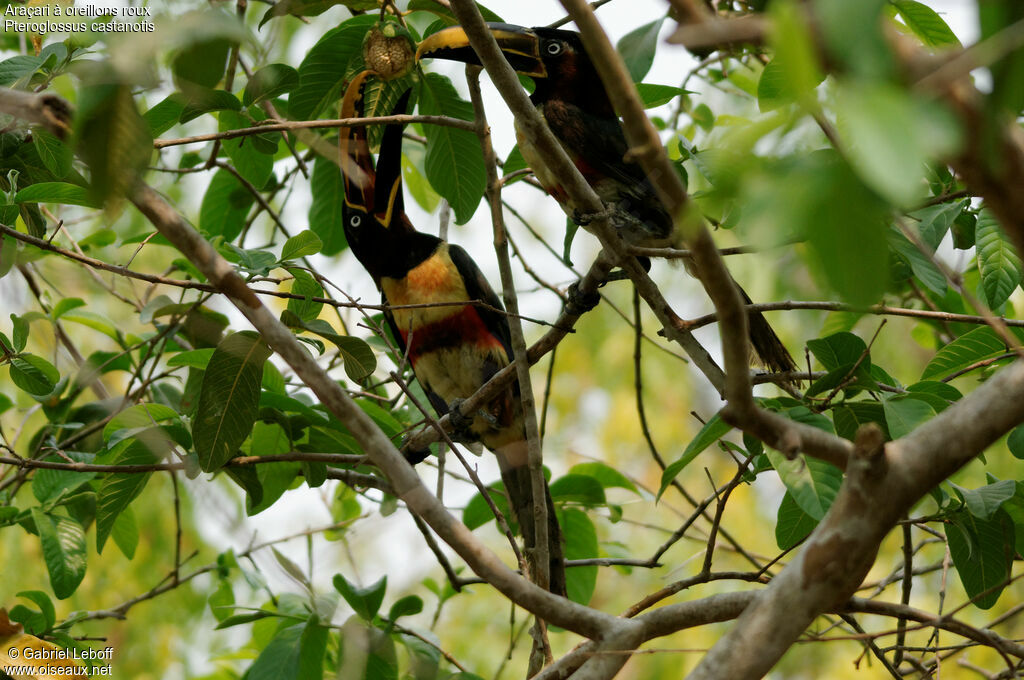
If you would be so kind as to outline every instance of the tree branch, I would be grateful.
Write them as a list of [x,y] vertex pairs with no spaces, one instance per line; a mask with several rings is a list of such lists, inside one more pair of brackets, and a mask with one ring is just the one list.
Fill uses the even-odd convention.
[[263,339],[293,370],[329,411],[345,424],[373,463],[384,472],[398,496],[465,560],[473,571],[519,605],[554,624],[592,638],[601,637],[628,624],[617,618],[577,604],[543,590],[510,569],[489,550],[426,489],[415,472],[375,423],[315,361],[293,335],[251,291],[229,263],[225,260],[153,190],[140,184],[130,197],[135,205],[173,245],[181,251],[214,285],[218,287],[261,334]]

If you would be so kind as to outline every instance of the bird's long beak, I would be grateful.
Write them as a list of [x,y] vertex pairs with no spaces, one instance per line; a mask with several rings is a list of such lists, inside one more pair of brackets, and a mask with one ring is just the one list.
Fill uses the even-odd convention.
[[[374,210],[377,218],[385,227],[390,227],[395,216],[404,212],[401,168],[403,124],[390,124],[385,127],[377,162],[374,195]],[[412,90],[408,89],[399,98],[390,114],[397,115],[406,113]]]
[[[339,139],[341,167],[345,193],[344,200],[349,207],[369,212],[373,207],[376,175],[367,140],[366,128],[362,126],[341,128]],[[363,71],[351,82],[344,96],[341,109],[341,116],[348,118],[360,117],[363,111],[362,94],[362,86],[371,72]]]
[[[532,29],[515,25],[499,23],[487,23],[488,27],[506,58],[514,70],[521,74],[533,77],[547,77],[547,72],[540,54],[540,39]],[[417,60],[424,58],[438,58],[479,65],[480,61],[470,44],[464,29],[460,26],[453,26],[428,36],[419,46],[416,55]]]

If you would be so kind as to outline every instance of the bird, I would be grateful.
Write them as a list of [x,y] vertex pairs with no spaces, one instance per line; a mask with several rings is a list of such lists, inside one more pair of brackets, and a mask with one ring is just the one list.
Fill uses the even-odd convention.
[[[510,329],[503,305],[476,263],[463,248],[415,228],[403,208],[401,168],[403,124],[386,125],[375,168],[370,152],[365,127],[344,128],[340,136],[343,181],[345,193],[342,213],[343,227],[350,249],[381,292],[385,318],[403,356],[407,356],[416,377],[439,416],[448,414],[464,436],[481,443],[496,455],[505,489],[529,555],[535,545],[534,494],[528,463],[528,446],[519,384],[517,380],[476,413],[462,414],[458,406],[512,360]],[[549,591],[566,596],[562,535],[550,492],[545,481],[544,492],[548,521]],[[362,113],[362,85],[369,71],[354,78],[343,100],[342,115],[350,118]],[[392,114],[405,113],[411,90],[403,92]],[[409,462],[423,460],[424,452]]]
[[[516,72],[532,78],[535,86],[530,98],[550,129],[580,173],[617,219],[613,219],[619,234],[633,245],[656,246],[672,243],[674,220],[657,195],[649,178],[639,164],[631,160],[623,128],[594,65],[578,32],[544,27],[531,28],[503,23],[487,23],[488,27],[507,60]],[[774,373],[796,371],[796,364],[761,312],[749,312],[749,339],[758,361]],[[435,58],[481,64],[462,26],[451,26],[428,36],[418,45],[416,59]],[[565,191],[558,176],[547,167],[530,138],[517,124],[516,137],[520,152],[545,190],[557,200],[567,214],[578,221],[588,219]],[[748,294],[734,281],[745,303],[753,303]]]

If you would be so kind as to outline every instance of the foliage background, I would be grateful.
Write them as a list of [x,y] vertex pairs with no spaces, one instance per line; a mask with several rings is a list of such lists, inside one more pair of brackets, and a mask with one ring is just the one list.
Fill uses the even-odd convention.
[[[291,564],[306,575],[313,592],[339,603],[332,621],[343,624],[352,607],[335,592],[334,574],[365,587],[388,576],[382,613],[407,594],[423,598],[424,612],[401,619],[481,677],[522,677],[525,660],[524,615],[486,585],[469,586],[470,593],[439,602],[444,576],[405,511],[376,491],[357,497],[336,481],[310,490],[298,478],[270,509],[249,518],[244,493],[225,475],[178,478],[179,494],[166,474],[156,474],[131,507],[140,536],[133,560],[109,547],[98,555],[89,530],[86,577],[73,595],[56,603],[56,619],[110,608],[150,590],[175,566],[175,497],[180,501],[180,555],[196,553],[184,570],[216,562],[229,548],[240,554],[252,544],[310,532],[269,548],[204,575],[130,609],[125,621],[102,619],[75,624],[74,635],[103,637],[115,649],[114,670],[121,677],[237,677],[267,648],[279,622],[275,617],[219,631],[210,603],[260,608],[273,598],[277,611],[299,610],[310,594]],[[625,475],[638,490],[605,488],[606,503],[578,502],[594,525],[602,557],[648,557],[691,511],[672,489],[655,504],[662,477],[652,459],[637,416],[634,386],[634,336],[619,313],[632,314],[628,285],[608,286],[606,303],[583,318],[559,352],[548,390],[541,379],[546,362],[533,369],[539,398],[548,397],[544,459],[557,480],[576,465],[600,461]],[[871,343],[871,359],[904,385],[916,382],[940,345],[933,325],[911,318],[867,316],[800,310],[770,315],[788,347],[801,350],[807,340],[850,330]],[[89,59],[106,59],[131,74],[133,99],[142,113],[172,92],[175,56],[189,49],[206,59],[217,46],[201,42],[203,4],[181,2],[150,5],[159,18],[157,35],[94,44]],[[712,389],[674,353],[647,347],[642,370],[651,437],[667,461],[677,460],[720,404]],[[704,147],[736,140],[729,133],[758,121],[757,69],[746,71],[736,62],[723,79],[703,73],[688,83],[697,93],[650,111],[664,122],[678,114],[681,134]],[[819,253],[803,243],[728,259],[731,270],[757,301],[835,299]],[[642,595],[700,571],[708,526],[704,521],[667,552],[661,569],[601,568],[590,605],[607,612],[623,612]],[[298,66],[317,40],[349,15],[338,5],[304,23],[287,16],[259,25],[265,6],[253,4],[244,19],[253,39],[243,43],[250,69],[274,62]],[[760,474],[756,483],[737,486],[722,526],[750,553],[768,558],[779,553],[774,530],[785,487],[774,474]],[[552,256],[511,219],[511,230],[535,276],[563,288],[574,278],[559,262],[565,216],[535,189],[518,182],[505,196],[556,251]],[[103,211],[62,206],[58,216],[91,255],[116,263],[132,257],[136,247],[127,236],[151,230],[138,213],[123,203]],[[124,332],[142,337],[154,328],[60,258],[46,257],[32,263],[48,304],[73,295]],[[52,592],[38,537],[14,525],[0,531],[0,563],[0,605],[28,604],[21,591]],[[769,216],[778,205],[757,191],[778,192],[785,167],[767,164],[739,168],[746,185],[733,191],[753,206],[735,228],[718,230],[720,246],[778,242],[783,231]],[[657,641],[630,662],[622,678],[682,677],[730,624],[725,623],[684,631]],[[864,676],[863,643],[852,640],[795,646],[773,673],[779,678]],[[938,539],[921,547],[920,563],[941,567],[916,578],[912,605],[931,611],[968,600],[960,581],[943,565],[945,543]],[[7,443],[18,452],[46,421],[46,413],[3,375],[2,391],[14,404],[0,416]],[[211,172],[178,177],[151,172],[148,177],[200,228]],[[821,144],[821,132],[806,118],[796,117],[753,147],[763,156],[784,159]],[[688,319],[711,310],[698,285],[673,266],[657,261],[653,274],[675,309]],[[1019,476],[1019,462],[1000,443],[951,480],[969,490]],[[372,285],[350,253],[310,258],[315,268],[355,298],[376,302]],[[699,499],[735,474],[735,462],[714,446],[678,478]],[[614,40],[664,14],[661,2],[611,2],[598,13]],[[498,279],[485,210],[464,225],[450,227],[449,238],[469,248],[492,281]],[[681,49],[660,44],[647,82],[675,85],[696,62]],[[534,283],[516,262],[521,305],[528,316],[549,319],[558,312],[560,300]],[[310,186],[296,179],[291,195],[276,198],[282,221],[296,234],[310,223]],[[4,308],[19,316],[40,307],[16,269],[0,280]],[[511,117],[485,83],[487,110],[500,158],[512,150]],[[965,45],[976,37],[973,3],[935,3]],[[559,6],[531,7],[527,17],[517,3],[494,3],[489,7],[509,21],[540,25],[563,16]],[[896,531],[886,539],[867,582],[885,578],[902,563],[902,538]],[[169,248],[145,247],[132,260],[133,269],[162,273],[176,256]],[[1020,586],[1014,581],[988,613],[970,608],[960,615],[980,625],[1020,602]],[[50,324],[34,321],[28,350],[52,359],[60,353]],[[171,169],[210,152],[211,144],[161,150],[158,165]],[[47,82],[48,89],[83,107],[82,76],[62,74]],[[970,290],[979,287],[969,251],[954,250],[948,237],[939,254],[964,272]],[[166,139],[217,130],[216,116],[207,114],[159,134]],[[246,240],[246,248],[284,242],[262,216]],[[464,507],[476,493],[468,484],[452,482],[445,498],[450,508]],[[597,251],[593,238],[581,234],[573,243],[572,260],[582,267]],[[695,159],[685,164],[692,193],[709,189],[706,169]],[[101,334],[74,335],[83,354],[112,348]],[[720,543],[715,570],[747,568],[743,560]],[[964,653],[973,665],[998,667],[998,654],[984,648]],[[411,167],[405,175],[410,194],[437,201]],[[4,57],[32,51],[21,35],[4,35]],[[438,214],[418,207],[410,211],[420,229],[435,231]],[[570,633],[554,632],[550,639],[556,658],[578,642]],[[341,310],[349,333],[369,337],[356,310]],[[437,63],[429,71],[448,74],[465,99],[461,68]],[[715,582],[691,590],[693,597],[736,589],[732,582]],[[485,481],[498,477],[491,456],[473,459]],[[34,504],[29,485],[4,502],[23,509]],[[210,303],[240,330],[246,324],[224,301]],[[496,550],[504,542],[491,523],[476,531]],[[414,672],[412,642],[400,652],[402,672]],[[716,353],[717,333],[712,325],[697,336]],[[888,291],[893,304],[915,298],[902,288]],[[274,171],[294,165],[282,144]],[[1014,287],[1003,314],[1011,318],[1021,292]],[[410,164],[422,168],[421,151],[406,143]],[[979,378],[970,374],[953,382],[966,393]],[[720,208],[713,191],[701,208],[714,215]],[[913,514],[932,514],[937,506],[926,498]],[[646,333],[657,344],[655,321],[644,316]],[[420,474],[433,486],[434,468],[420,466]],[[927,628],[911,640],[934,643]],[[13,337],[15,327],[4,319],[0,330]],[[511,660],[504,659],[511,638],[517,645]],[[318,530],[337,521],[343,525],[326,534]],[[819,621],[824,636],[842,636]],[[1007,638],[1022,637],[1012,623]],[[528,338],[543,330],[527,326]],[[112,376],[114,392],[124,386]]]

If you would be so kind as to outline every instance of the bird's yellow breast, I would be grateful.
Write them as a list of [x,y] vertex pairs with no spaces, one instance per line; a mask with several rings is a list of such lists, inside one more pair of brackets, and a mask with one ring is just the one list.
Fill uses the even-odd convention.
[[[469,302],[469,296],[462,278],[451,259],[446,242],[430,257],[409,271],[403,279],[384,277],[381,282],[382,289],[387,300],[393,306],[454,302]],[[392,310],[395,323],[402,331],[439,321],[459,312],[463,309],[456,305]]]

